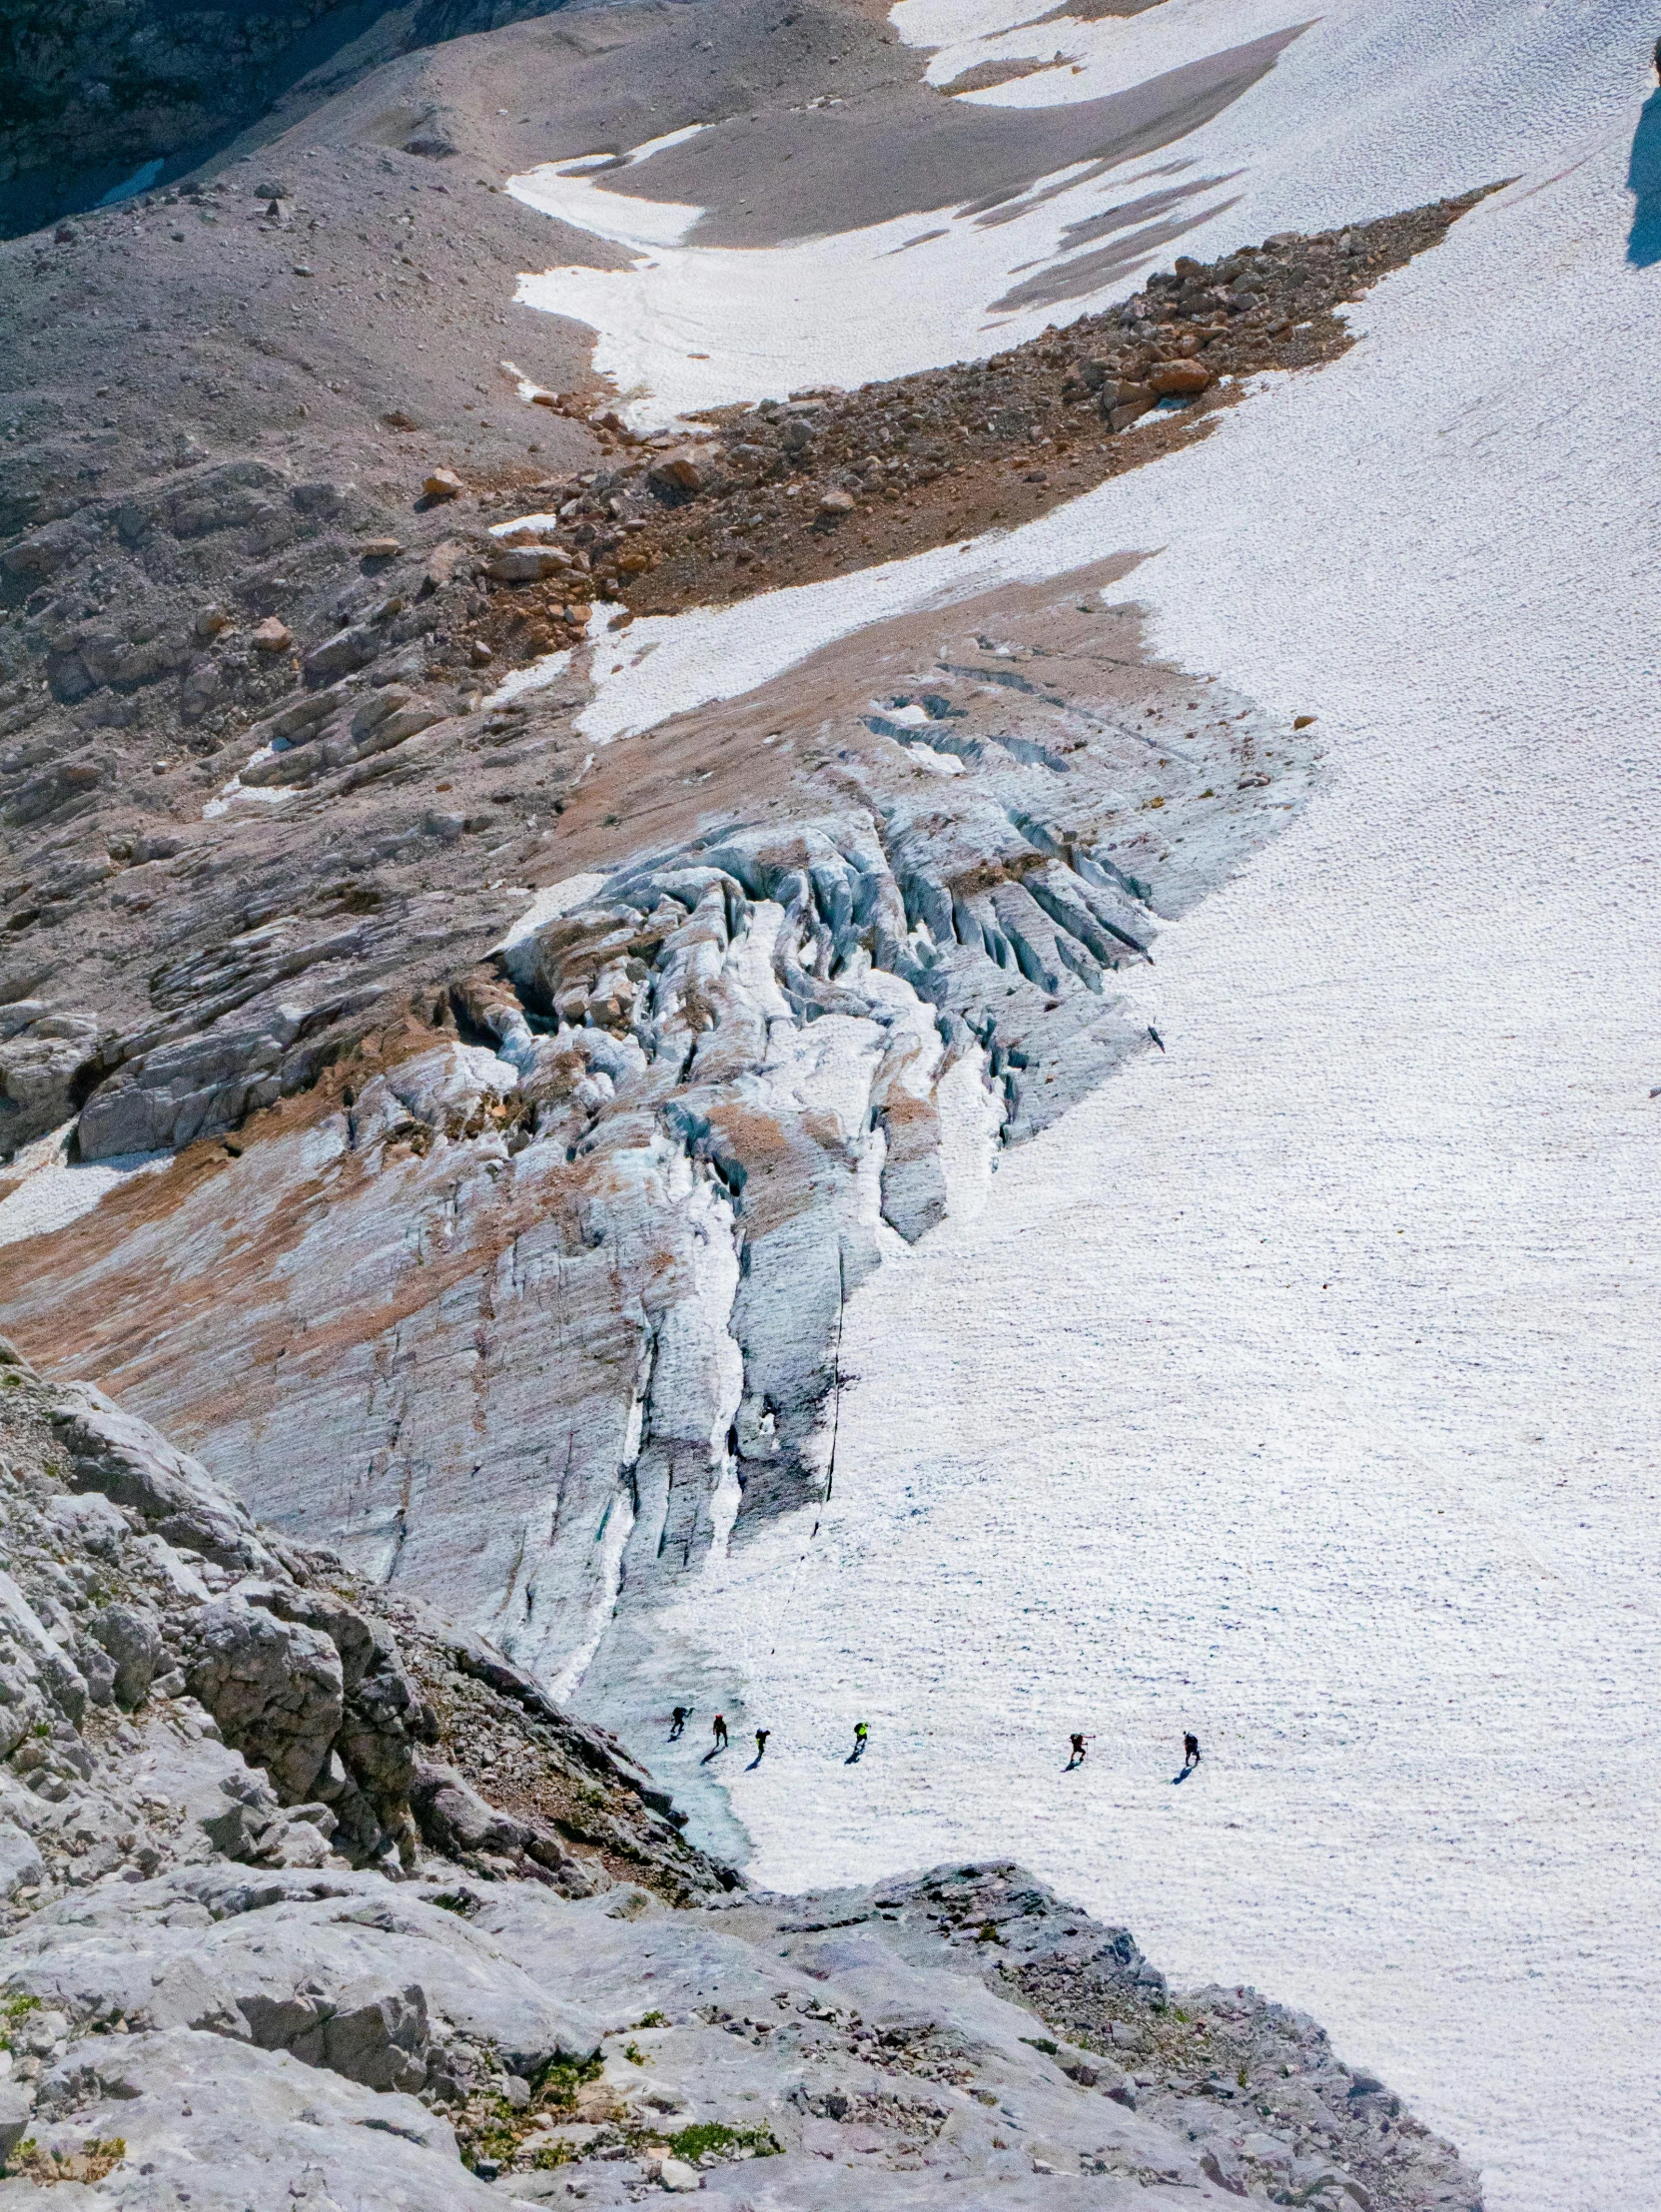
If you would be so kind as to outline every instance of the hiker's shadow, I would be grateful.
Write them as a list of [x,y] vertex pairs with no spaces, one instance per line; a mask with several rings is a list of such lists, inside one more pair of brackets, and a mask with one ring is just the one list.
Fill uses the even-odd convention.
[[724,1753],[729,1747],[724,1744],[718,1744],[702,1757],[700,1764],[706,1765]]
[[1631,266],[1647,269],[1661,262],[1661,89],[1645,101],[1630,151],[1627,185],[1635,200],[1626,258]]

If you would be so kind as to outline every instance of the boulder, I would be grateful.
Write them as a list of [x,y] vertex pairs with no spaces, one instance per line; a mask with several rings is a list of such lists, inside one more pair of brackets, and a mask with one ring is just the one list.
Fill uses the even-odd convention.
[[460,496],[464,488],[462,481],[455,471],[447,467],[440,467],[433,470],[422,480],[422,497],[435,502],[445,502]]
[[569,571],[573,564],[570,555],[555,547],[520,544],[504,546],[490,557],[486,565],[487,572],[494,580],[513,584],[539,581]]
[[853,495],[839,487],[833,487],[822,494],[818,502],[819,510],[826,515],[841,515],[853,512],[856,504]]
[[277,1563],[259,1539],[246,1509],[216,1483],[199,1461],[178,1451],[147,1423],[125,1413],[90,1385],[69,1385],[52,1413],[53,1424],[66,1456],[65,1477],[73,1491],[99,1493],[132,1512],[169,1543],[233,1569],[270,1571]]
[[343,1670],[338,1652],[329,1636],[300,1622],[287,1622],[233,1594],[201,1610],[190,1624],[194,1649],[186,1677],[192,1693],[213,1715],[229,1742],[268,1771],[281,1796],[291,1803],[313,1798],[344,1715]]
[[332,1745],[342,1765],[345,1784],[337,1790],[326,1777],[320,1789],[359,1849],[369,1856],[379,1852],[391,1836],[408,1859],[414,1852],[409,1800],[416,1769],[417,1747],[435,1734],[435,1724],[403,1663],[389,1626],[325,1591],[275,1583],[263,1586],[245,1584],[239,1594],[248,1604],[328,1639],[341,1662],[342,1716]]
[[269,655],[287,651],[294,643],[293,631],[278,617],[270,616],[256,624],[250,634],[251,641],[258,651]]
[[347,627],[309,653],[303,664],[308,681],[313,684],[330,683],[366,665],[377,657],[384,643],[383,634],[370,622],[361,622]]
[[1180,360],[1159,363],[1150,370],[1147,380],[1153,392],[1162,395],[1188,395],[1205,391],[1216,379],[1214,371],[1197,360]]
[[661,454],[652,463],[648,471],[648,482],[657,488],[684,495],[696,494],[705,487],[707,479],[705,462],[694,450],[682,447]]
[[93,1620],[91,1636],[108,1657],[114,1668],[112,1688],[116,1701],[129,1711],[143,1704],[156,1674],[163,1648],[159,1624],[153,1614],[130,1605],[118,1604],[108,1607]]
[[76,1078],[95,1053],[98,1024],[89,1017],[69,1017],[41,1008],[32,1022],[7,1027],[10,1033],[0,1045],[0,1156],[8,1154],[67,1120],[73,1114]]
[[0,1570],[0,1758],[11,1754],[29,1733],[43,1734],[42,1721],[63,1720],[78,1729],[84,1717],[88,1693],[85,1678],[57,1643],[12,1575]]
[[10,1898],[18,1889],[38,1884],[44,1877],[44,1867],[39,1851],[31,1839],[11,1822],[0,1822],[0,1895]]
[[391,685],[370,695],[355,711],[350,725],[355,757],[388,750],[445,718],[442,709],[403,686]]
[[451,1856],[461,1857],[483,1852],[517,1858],[526,1848],[532,1832],[522,1823],[488,1805],[454,1768],[424,1761],[417,1764],[411,1791],[411,1806],[423,1837],[433,1847]]
[[27,2131],[33,2110],[34,2098],[32,2090],[23,2083],[9,2080],[0,2083],[0,2167],[4,2166]]

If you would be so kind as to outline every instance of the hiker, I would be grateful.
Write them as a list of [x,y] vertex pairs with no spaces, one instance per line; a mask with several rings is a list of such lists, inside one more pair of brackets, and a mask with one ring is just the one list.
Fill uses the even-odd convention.
[[677,1741],[683,1733],[686,1720],[690,1717],[691,1709],[676,1705],[671,1714],[671,1728],[668,1741]]
[[869,1732],[867,1724],[862,1721],[854,1726],[854,1751],[852,1757],[856,1760],[862,1756],[867,1746]]
[[723,1715],[718,1713],[714,1718],[712,1728],[716,1749],[724,1749],[728,1745],[728,1730]]
[[1201,1761],[1201,1748],[1197,1736],[1192,1733],[1185,1733],[1184,1740],[1185,1761],[1184,1774],[1191,1772]]
[[755,1732],[756,1754],[758,1763],[764,1755],[770,1731],[758,1728]]
[[1071,1754],[1066,1771],[1071,1771],[1084,1763],[1086,1755],[1086,1748],[1089,1742],[1094,1740],[1093,1736],[1076,1733],[1070,1736]]

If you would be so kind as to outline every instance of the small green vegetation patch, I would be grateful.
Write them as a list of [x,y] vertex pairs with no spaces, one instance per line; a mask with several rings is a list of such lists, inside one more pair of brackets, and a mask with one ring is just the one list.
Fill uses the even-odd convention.
[[544,2068],[535,2085],[533,2104],[558,2112],[574,2110],[579,2089],[603,2073],[603,2060],[597,2055],[586,2059],[575,2060],[556,2057]]
[[11,2050],[13,2032],[24,2018],[40,2008],[40,1999],[34,1995],[20,1994],[0,2000],[0,2050]]
[[10,2163],[11,2170],[41,2186],[70,2181],[90,2183],[102,2180],[126,2157],[125,2138],[86,2138],[78,2152],[43,2149],[32,2136],[19,2145]]
[[677,2158],[690,2164],[711,2153],[730,2157],[746,2150],[756,2157],[780,2155],[782,2147],[767,2127],[735,2130],[719,2123],[700,2123],[687,2127],[669,2139],[671,2149]]

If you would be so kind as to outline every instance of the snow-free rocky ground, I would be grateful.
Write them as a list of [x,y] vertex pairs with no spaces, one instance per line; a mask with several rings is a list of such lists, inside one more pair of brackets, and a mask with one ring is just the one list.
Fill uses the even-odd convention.
[[[455,1784],[422,1792],[374,1731],[339,1756],[359,1855],[592,1858],[612,1875],[643,1814],[587,1838],[581,1742],[618,1779],[600,1793],[646,1811],[679,1864],[699,1845],[783,1891],[1014,1856],[1191,1979],[1226,1971],[1317,2016],[1480,2168],[1505,2212],[1578,2212],[1652,2197],[1655,485],[1639,371],[1657,354],[1653,256],[1630,243],[1653,28],[1630,5],[1340,4],[1315,20],[1254,0],[1052,17],[908,0],[891,17],[750,3],[586,11],[459,41],[393,63],[273,141],[261,164],[0,250],[7,311],[21,335],[6,410],[0,1314],[56,1376],[93,1380],[206,1456],[292,1548],[334,1545],[430,1711]],[[1369,256],[1370,224],[1481,194],[1445,235]],[[549,1697],[616,1731],[691,1814],[677,1846],[655,1788]],[[322,1600],[253,1608],[312,1639],[326,1711]],[[1340,2135],[1293,2144],[1377,2193]],[[1296,2195],[1321,2177],[1228,2169],[1246,2190]],[[315,1838],[259,1801],[278,1855]],[[1181,1730],[1206,1746],[1199,1774],[1171,1788]]]

